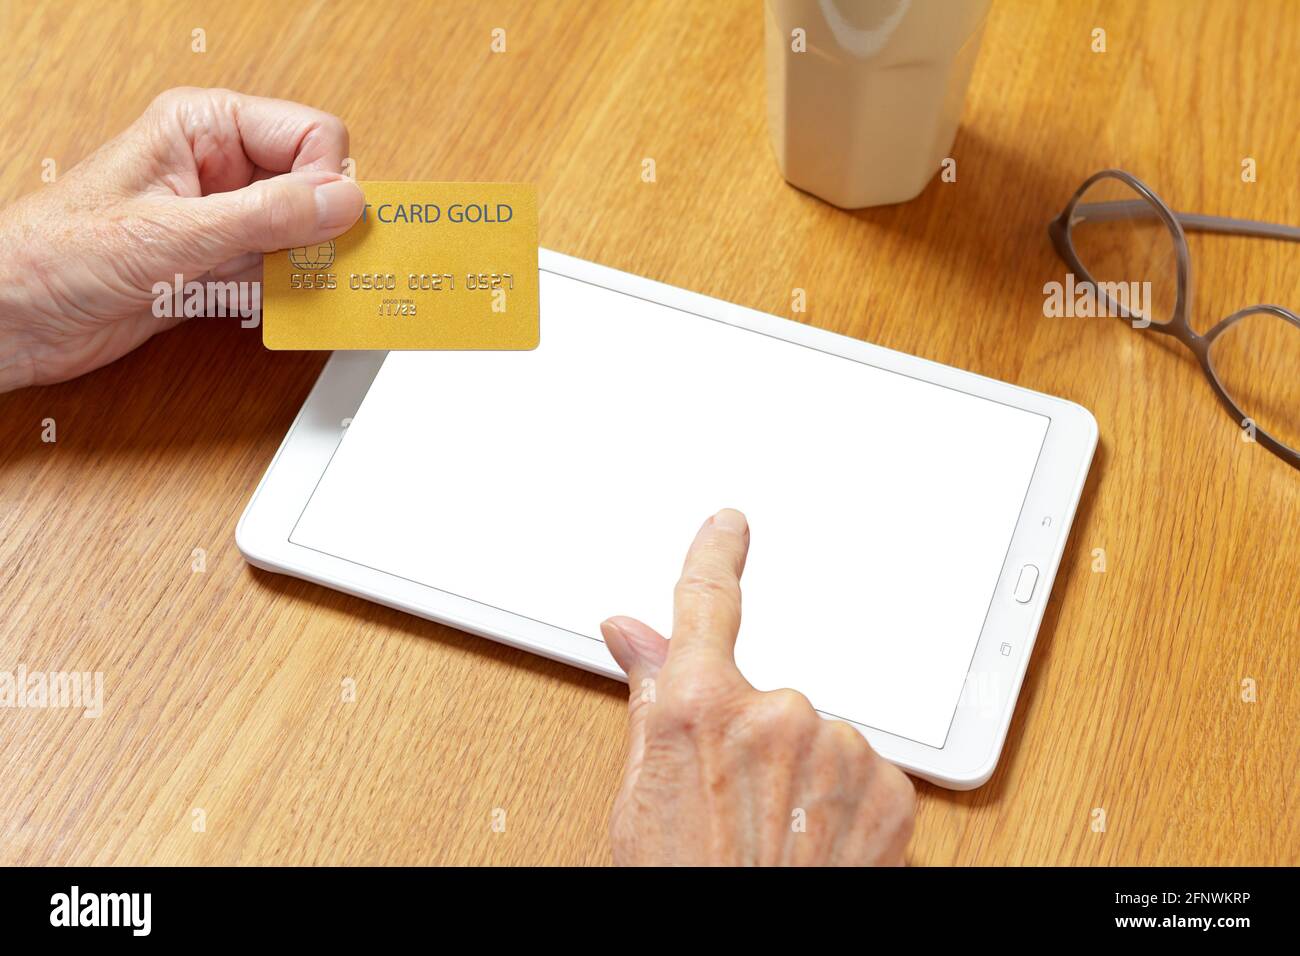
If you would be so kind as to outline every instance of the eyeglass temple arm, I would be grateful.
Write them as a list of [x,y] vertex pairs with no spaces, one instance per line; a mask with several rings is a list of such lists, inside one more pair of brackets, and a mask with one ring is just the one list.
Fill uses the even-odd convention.
[[1300,241],[1300,227],[1234,218],[1184,213],[1175,213],[1175,217],[1185,229],[1210,232]]
[[[1230,234],[1300,241],[1300,227],[1224,217],[1174,212],[1175,217],[1185,229]],[[1141,199],[1092,203],[1080,203],[1075,208],[1072,220],[1110,221],[1133,218],[1135,211],[1147,215],[1154,215],[1154,208]]]

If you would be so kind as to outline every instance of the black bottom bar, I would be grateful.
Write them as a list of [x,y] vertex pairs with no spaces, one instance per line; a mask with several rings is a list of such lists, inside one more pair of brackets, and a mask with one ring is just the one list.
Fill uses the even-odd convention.
[[831,929],[851,931],[864,947],[873,948],[888,939],[965,939],[978,946],[1004,939],[1058,939],[1205,940],[1229,946],[1255,932],[1294,929],[1295,870],[1252,869],[911,869],[888,871],[675,871],[347,869],[88,869],[22,868],[0,871],[0,922],[6,946],[24,940],[142,944],[280,942],[336,947],[413,934],[437,945],[441,934],[497,945],[514,933],[526,946],[558,937],[624,949],[640,938],[647,948],[691,941],[701,918],[725,934],[775,931],[803,933],[812,947]]

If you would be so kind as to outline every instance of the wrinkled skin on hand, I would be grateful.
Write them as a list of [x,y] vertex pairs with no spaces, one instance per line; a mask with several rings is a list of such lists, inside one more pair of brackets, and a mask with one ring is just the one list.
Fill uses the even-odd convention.
[[629,749],[624,779],[613,808],[611,827],[615,863],[635,865],[900,865],[914,824],[915,788],[903,773],[877,755],[859,732],[845,722],[820,718],[806,698],[791,689],[760,693],[748,684],[735,666],[734,653],[741,617],[740,579],[750,541],[747,523],[741,513],[726,509],[705,522],[692,545],[674,595],[674,617],[671,642],[641,622],[618,616],[601,625],[608,647],[630,678]]
[[339,118],[299,104],[243,95],[226,90],[178,89],[161,94],[128,129],[49,185],[0,212],[0,246],[6,253],[0,268],[0,390],[67,380],[112,361],[181,319],[153,315],[154,283],[211,279],[260,281],[262,253],[324,241],[345,232],[361,214],[364,202],[360,189],[340,172],[348,151],[348,133]]

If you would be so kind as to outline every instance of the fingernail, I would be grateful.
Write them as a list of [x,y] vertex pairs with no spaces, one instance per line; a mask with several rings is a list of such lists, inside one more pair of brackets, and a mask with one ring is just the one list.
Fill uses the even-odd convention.
[[364,201],[361,191],[353,181],[345,177],[316,186],[314,192],[319,228],[328,231],[341,230],[351,225],[360,215]]
[[734,532],[742,535],[748,532],[748,525],[745,516],[739,511],[732,509],[723,509],[713,516],[712,520],[716,526],[724,530]]
[[600,624],[600,630],[603,638],[608,641],[611,633],[623,637],[626,642],[628,634],[612,619],[607,619]]

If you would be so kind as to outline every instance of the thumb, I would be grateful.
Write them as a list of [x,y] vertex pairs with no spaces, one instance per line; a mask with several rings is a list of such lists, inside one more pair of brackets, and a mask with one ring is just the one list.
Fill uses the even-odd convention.
[[639,771],[645,748],[645,725],[651,707],[655,701],[657,676],[668,656],[669,642],[655,630],[637,620],[626,617],[612,617],[601,624],[601,632],[612,655],[629,678],[629,751],[627,763],[627,776],[630,781]]
[[354,181],[340,174],[317,170],[301,170],[257,181],[240,189],[199,197],[168,200],[177,205],[176,232],[189,268],[202,272],[242,255],[269,252],[323,242],[344,233],[360,216],[364,206],[364,194]]

